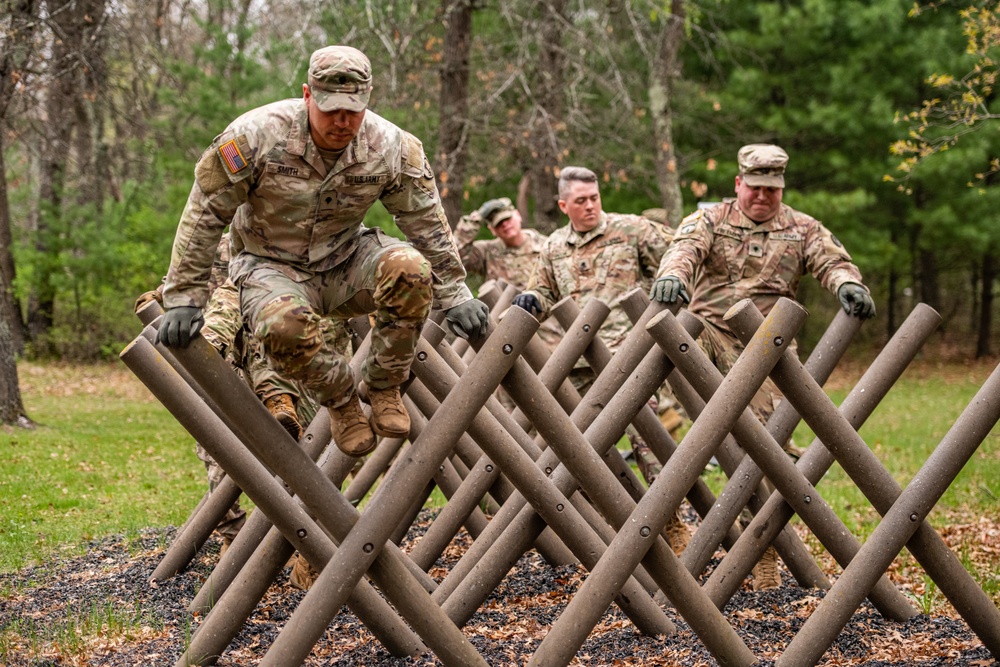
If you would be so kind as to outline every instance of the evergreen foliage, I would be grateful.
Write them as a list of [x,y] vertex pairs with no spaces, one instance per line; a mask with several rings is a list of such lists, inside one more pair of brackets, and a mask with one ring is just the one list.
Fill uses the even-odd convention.
[[[956,331],[972,331],[980,298],[982,263],[998,246],[1000,230],[990,216],[998,207],[991,164],[1000,154],[996,132],[967,133],[931,158],[898,167],[908,141],[949,139],[949,129],[918,113],[986,57],[993,2],[969,15],[947,6],[914,8],[910,0],[757,0],[698,0],[684,3],[684,40],[670,98],[684,212],[732,195],[736,150],[753,141],[779,142],[791,155],[785,201],[825,222],[848,247],[876,295],[881,317],[865,334],[883,339],[914,302],[935,292],[948,295],[937,304]],[[64,146],[63,182],[53,202],[38,199],[46,133],[44,101],[60,75],[39,58],[29,63],[3,122],[18,301],[25,314],[47,284],[55,291],[49,340],[28,349],[74,359],[112,356],[136,332],[131,302],[166,273],[174,233],[200,153],[239,114],[259,104],[300,95],[309,52],[327,43],[351,43],[369,54],[375,75],[373,109],[422,138],[428,155],[435,156],[443,24],[438,3],[250,2],[212,0],[189,12],[155,16],[155,7],[128,1],[104,9],[103,90],[66,104],[88,110],[89,126],[76,117],[71,145]],[[649,81],[657,40],[672,18],[671,3],[657,0],[626,0],[614,3],[566,3],[559,54],[564,58],[560,112],[548,120],[560,164],[584,164],[601,174],[605,209],[632,213],[663,204],[656,180]],[[554,110],[540,106],[546,84],[539,25],[552,18],[529,0],[474,4],[466,174],[462,187],[466,212],[491,197],[514,195],[539,156],[529,127]],[[810,307],[836,307],[830,296],[807,286],[803,296]],[[386,211],[376,206],[367,221],[399,235]],[[992,87],[978,87],[977,109],[990,111]],[[43,29],[34,37],[42,47],[54,37]],[[82,152],[87,136],[96,149],[86,161]],[[90,197],[91,176],[101,184]]]

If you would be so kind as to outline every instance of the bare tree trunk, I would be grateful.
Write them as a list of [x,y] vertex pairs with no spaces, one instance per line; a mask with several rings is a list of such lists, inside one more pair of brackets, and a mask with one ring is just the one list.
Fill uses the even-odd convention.
[[563,220],[558,205],[558,177],[559,159],[564,110],[564,79],[565,59],[563,53],[562,39],[563,27],[566,23],[566,0],[551,0],[541,4],[542,13],[537,30],[539,50],[537,73],[533,86],[535,93],[535,104],[529,126],[531,157],[528,167],[534,201],[534,226],[543,233],[551,233]]
[[4,287],[0,292],[0,319],[8,324],[8,335],[15,354],[23,352],[26,333],[19,302],[12,289],[16,276],[15,264],[12,249],[13,241],[4,155],[6,148],[6,129],[17,83],[22,77],[33,51],[33,42],[37,26],[37,0],[20,0],[6,5],[11,28],[0,39],[0,282]]
[[[73,108],[67,102],[75,97],[72,78],[65,75],[55,76],[47,92],[46,111],[46,128],[48,132],[43,144],[39,195],[39,210],[34,235],[34,248],[40,258],[28,303],[27,324],[36,355],[47,356],[52,352],[48,335],[54,322],[55,289],[52,278],[55,269],[52,255],[59,251],[51,245],[51,237],[59,232],[52,228],[62,215],[64,188],[73,127],[69,112]],[[52,45],[53,57],[50,65],[53,69],[66,68],[72,51],[67,39],[56,39]],[[60,15],[64,17],[69,10],[63,7]]]
[[[19,302],[11,287],[16,276],[16,272],[12,248],[12,233],[4,155],[6,147],[5,132],[0,131],[0,284],[4,285],[0,292],[0,319],[7,324],[7,335],[14,354],[20,354],[24,350],[25,331]],[[0,98],[4,93],[0,92]]]
[[661,197],[670,225],[676,228],[683,217],[681,186],[672,128],[673,120],[672,98],[673,82],[678,75],[678,56],[683,45],[685,14],[684,0],[671,0],[671,15],[660,19],[664,24],[660,30],[656,56],[650,70],[649,103],[654,135],[656,174]]
[[997,275],[996,254],[991,250],[984,254],[981,267],[982,276],[981,285],[980,312],[977,341],[975,355],[976,359],[991,355],[991,335],[993,292],[993,288]]
[[921,300],[936,310],[941,311],[941,303],[938,276],[937,258],[932,250],[924,249],[920,249],[918,258],[919,262],[920,284]]
[[[7,425],[15,425],[27,428],[33,427],[33,423],[28,417],[24,408],[19,387],[19,381],[16,364],[16,357],[12,337],[12,328],[4,313],[0,313],[0,423]],[[8,286],[0,272],[0,291],[7,292]]]
[[453,226],[458,222],[462,210],[467,154],[469,103],[468,99],[469,57],[471,44],[473,7],[470,0],[442,0],[442,9],[446,28],[441,76],[439,138],[436,162],[436,173],[443,206],[448,221]]

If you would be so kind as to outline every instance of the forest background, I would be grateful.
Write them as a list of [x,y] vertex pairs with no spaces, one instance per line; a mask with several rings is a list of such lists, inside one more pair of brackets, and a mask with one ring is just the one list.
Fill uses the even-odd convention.
[[[886,340],[918,301],[929,304],[945,316],[941,337],[968,358],[990,355],[997,344],[992,296],[998,269],[1000,191],[995,184],[1000,137],[992,126],[996,2],[915,4],[906,0],[445,0],[418,2],[414,0],[0,0],[0,416],[6,424],[24,417],[17,388],[16,358],[83,360],[113,358],[138,331],[132,301],[165,275],[177,222],[193,180],[193,165],[202,151],[237,115],[263,103],[300,95],[310,52],[334,42],[359,47],[372,60],[375,84],[371,108],[421,138],[433,164],[450,223],[494,196],[515,198],[527,224],[548,232],[565,223],[554,201],[560,165],[587,165],[601,175],[605,210],[634,213],[661,207],[672,226],[699,205],[733,195],[737,148],[751,142],[777,142],[790,153],[785,202],[822,220],[848,247],[875,296],[879,317],[861,335],[872,346]],[[813,314],[801,341],[807,351],[837,308],[836,300],[808,279],[799,295]],[[367,223],[393,229],[390,217],[378,208]]]

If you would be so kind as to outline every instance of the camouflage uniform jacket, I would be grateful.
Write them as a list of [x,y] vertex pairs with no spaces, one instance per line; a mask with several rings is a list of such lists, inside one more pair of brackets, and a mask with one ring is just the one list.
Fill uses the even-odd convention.
[[635,288],[649,289],[658,266],[671,240],[671,231],[662,225],[637,215],[610,213],[602,213],[602,219],[594,229],[584,233],[577,232],[570,224],[558,229],[549,236],[529,281],[527,291],[539,298],[545,316],[555,303],[568,296],[573,298],[582,309],[594,297],[603,301],[612,309],[598,333],[612,351],[616,350],[633,325],[620,305],[621,298]]
[[535,230],[528,228],[521,229],[525,239],[519,247],[509,247],[501,239],[475,240],[481,224],[469,216],[463,216],[455,229],[455,239],[465,267],[468,272],[480,275],[487,279],[500,279],[522,290],[548,237]]
[[232,222],[233,254],[229,275],[237,280],[254,268],[266,264],[299,281],[333,268],[351,255],[364,228],[361,221],[376,200],[381,201],[412,245],[427,258],[433,269],[435,307],[446,309],[473,298],[464,281],[466,275],[440,203],[434,177],[419,140],[368,110],[359,131],[329,173],[310,135],[306,105],[302,99],[290,99],[259,107],[236,119],[201,157],[195,169],[195,181],[177,230],[165,292],[165,307],[204,306],[208,297],[207,284],[212,258],[224,227]]
[[861,274],[838,239],[817,220],[782,204],[777,215],[769,221],[758,224],[743,215],[734,201],[696,212],[683,220],[673,241],[659,268],[657,276],[674,275],[680,279],[692,297],[688,309],[728,333],[732,333],[723,321],[723,316],[734,303],[749,297],[766,316],[780,297],[795,299],[801,277],[809,272],[827,289],[835,293],[843,283],[851,282],[863,285]]

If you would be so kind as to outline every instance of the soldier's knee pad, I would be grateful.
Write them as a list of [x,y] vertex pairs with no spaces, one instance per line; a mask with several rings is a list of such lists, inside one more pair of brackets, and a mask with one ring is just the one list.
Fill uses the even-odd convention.
[[376,274],[377,282],[374,297],[377,305],[390,307],[399,318],[419,318],[426,317],[430,307],[432,296],[431,286],[432,282],[430,264],[418,251],[408,246],[400,246],[388,250],[379,261]]

